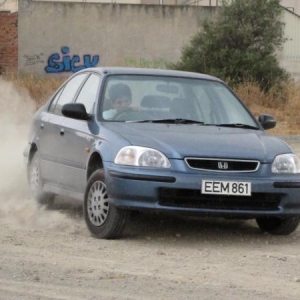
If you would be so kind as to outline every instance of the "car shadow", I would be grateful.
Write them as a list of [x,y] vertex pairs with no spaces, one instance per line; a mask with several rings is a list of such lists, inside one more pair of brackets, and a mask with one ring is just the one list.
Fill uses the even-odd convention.
[[150,213],[134,212],[131,216],[130,222],[127,227],[128,237],[134,237],[140,233],[151,232],[154,237],[158,237],[162,235],[162,232],[164,235],[187,236],[194,236],[208,233],[217,235],[229,233],[232,235],[236,234],[238,235],[242,234],[253,235],[261,234],[260,230],[255,225],[254,221],[236,220],[230,220],[222,218],[216,218],[201,216],[197,217],[183,216],[161,213]]
[[243,244],[248,243],[269,244],[267,243],[278,244],[283,244],[297,241],[300,235],[299,228],[294,234],[287,236],[277,236],[268,234],[261,231],[254,220],[242,220],[218,218],[206,217],[193,217],[162,214],[134,213],[124,233],[124,238],[131,240],[139,240],[144,239],[156,241],[164,240],[171,241],[185,241],[190,243],[202,241],[210,243],[224,243],[233,242]]
[[[198,216],[200,217],[176,215],[164,213],[150,213],[133,211],[130,216],[130,220],[127,224],[121,239],[137,241],[143,240],[162,241],[162,240],[171,241],[179,240],[186,241],[195,241],[218,242],[220,243],[228,241],[237,242],[256,242],[260,240],[273,243],[283,243],[290,242],[296,239],[300,236],[300,231],[299,229],[293,234],[289,236],[274,236],[261,232],[256,224],[255,220],[240,220]],[[58,211],[73,219],[83,219],[82,202],[72,200],[67,198],[57,197],[53,205],[47,209]]]

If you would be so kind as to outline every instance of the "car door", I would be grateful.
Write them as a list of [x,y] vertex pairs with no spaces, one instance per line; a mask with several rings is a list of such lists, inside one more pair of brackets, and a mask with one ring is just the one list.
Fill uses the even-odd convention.
[[56,186],[63,187],[65,183],[64,165],[66,162],[64,161],[65,157],[64,153],[69,151],[68,150],[63,142],[64,133],[61,125],[63,121],[64,117],[62,116],[61,109],[64,104],[72,102],[87,75],[83,73],[71,78],[55,95],[47,111],[41,114],[41,119],[39,141],[39,148],[40,166],[43,179],[46,183]]
[[95,137],[99,130],[97,123],[94,120],[94,115],[96,100],[97,102],[100,86],[101,78],[99,74],[92,73],[85,82],[77,96],[75,102],[84,104],[86,110],[91,116],[91,120],[88,121],[84,120],[78,120],[65,117],[62,124],[62,127],[64,131],[64,138],[63,136],[65,147],[69,148],[68,152],[62,153],[63,159],[67,163],[65,166],[64,174],[66,174],[65,180],[67,189],[71,190],[77,193],[83,194],[86,184],[86,176],[87,162],[90,155],[90,150],[92,149],[95,142]]

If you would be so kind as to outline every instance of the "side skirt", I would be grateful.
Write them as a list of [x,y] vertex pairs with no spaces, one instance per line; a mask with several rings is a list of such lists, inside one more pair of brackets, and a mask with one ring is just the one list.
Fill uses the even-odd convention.
[[56,195],[68,197],[83,202],[84,198],[84,194],[64,189],[63,189],[60,187],[46,183],[45,185],[44,183],[43,190],[44,192],[51,193]]

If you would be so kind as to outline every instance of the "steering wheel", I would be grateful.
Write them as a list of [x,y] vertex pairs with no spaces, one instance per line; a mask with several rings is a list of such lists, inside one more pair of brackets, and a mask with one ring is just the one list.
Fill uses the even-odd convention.
[[134,108],[130,107],[127,109],[117,113],[112,119],[113,120],[126,121],[127,119],[131,121],[142,120],[152,120],[154,116],[155,116],[153,112],[141,110],[135,110]]
[[117,113],[116,114],[112,119],[113,120],[123,120],[122,116],[123,117],[127,117],[125,116],[128,115],[133,112],[135,111],[130,107]]

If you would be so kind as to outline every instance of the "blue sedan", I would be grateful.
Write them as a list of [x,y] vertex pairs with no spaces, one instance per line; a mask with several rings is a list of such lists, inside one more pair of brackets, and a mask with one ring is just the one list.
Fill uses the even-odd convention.
[[220,217],[255,219],[261,231],[281,235],[290,234],[298,228],[300,217],[300,161],[287,144],[278,138],[266,135],[265,130],[275,127],[275,119],[269,115],[260,115],[258,121],[226,84],[217,78],[207,75],[179,71],[123,68],[103,68],[86,69],[75,74],[66,81],[49,100],[34,115],[25,154],[28,164],[28,179],[32,195],[39,203],[51,205],[56,195],[62,195],[83,201],[84,216],[88,229],[97,238],[115,238],[120,236],[132,210],[166,212],[182,214],[202,214]]

